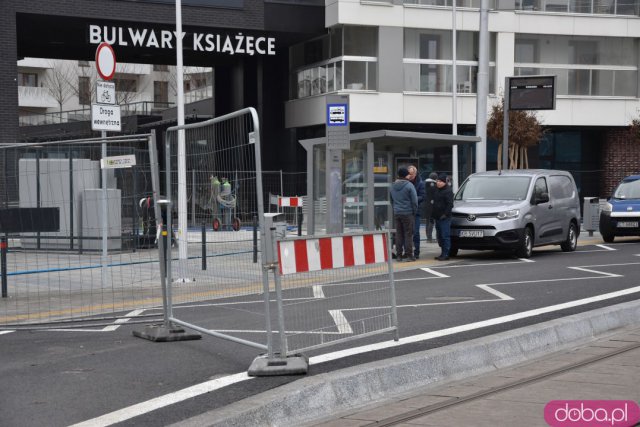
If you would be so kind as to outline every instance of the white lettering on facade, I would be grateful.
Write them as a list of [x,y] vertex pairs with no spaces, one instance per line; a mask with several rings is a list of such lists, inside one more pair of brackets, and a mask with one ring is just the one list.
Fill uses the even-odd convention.
[[[156,30],[145,28],[111,26],[103,26],[91,24],[89,28],[89,43],[96,45],[104,41],[115,47],[122,46],[169,49],[174,49],[174,42],[178,36],[178,32],[167,30]],[[276,39],[271,37],[245,35],[241,33],[233,34],[199,33],[191,33],[193,50],[199,52],[212,52],[233,55],[237,54],[256,55],[276,55]],[[181,39],[185,40],[186,32],[180,34]]]

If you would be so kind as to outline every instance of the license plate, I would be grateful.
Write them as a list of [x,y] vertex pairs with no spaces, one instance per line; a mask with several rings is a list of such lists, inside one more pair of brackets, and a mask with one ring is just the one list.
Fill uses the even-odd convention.
[[479,238],[483,237],[483,231],[481,230],[460,230],[459,233],[459,237],[464,237]]
[[639,224],[639,222],[637,221],[622,221],[617,223],[617,227],[620,228],[637,228]]

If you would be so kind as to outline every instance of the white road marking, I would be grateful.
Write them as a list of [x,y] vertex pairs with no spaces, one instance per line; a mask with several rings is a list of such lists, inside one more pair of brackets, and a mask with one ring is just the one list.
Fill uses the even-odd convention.
[[[550,306],[499,317],[408,337],[402,338],[398,341],[387,341],[334,352],[312,357],[308,360],[310,365],[315,365],[359,354],[430,340],[437,338],[541,315],[547,313],[553,312],[640,292],[640,286],[632,288]],[[143,402],[83,422],[70,427],[91,427],[106,426],[129,420],[141,415],[236,383],[254,378],[249,376],[244,372],[235,374],[202,383],[162,396]]]
[[631,294],[640,292],[640,286],[635,287],[591,297],[522,312],[486,320],[453,327],[441,330],[415,335],[410,337],[402,338],[398,341],[389,341],[367,345],[355,348],[342,350],[312,357],[308,360],[310,364],[318,364],[358,354],[420,342],[468,331],[515,321],[557,311],[589,304]]
[[531,263],[535,263],[535,261],[527,258],[518,258],[520,261],[525,262]]
[[329,314],[331,315],[335,322],[339,332],[343,334],[352,334],[353,331],[348,321],[342,312],[342,310],[329,310]]
[[428,273],[436,276],[442,278],[447,278],[451,276],[449,276],[444,274],[436,271],[430,268],[421,268],[419,269]]
[[582,267],[568,267],[568,268],[576,270],[582,271],[599,274],[610,277],[623,277],[623,276],[618,274],[608,273],[591,269],[589,269]]
[[252,379],[247,373],[242,372],[202,383],[162,396],[109,413],[99,417],[75,424],[70,427],[90,427],[107,426],[128,420],[138,416],[173,404],[214,391],[227,386],[240,382]]
[[313,293],[314,298],[325,298],[325,296],[323,290],[322,285],[312,285]]
[[89,329],[67,328],[63,328],[49,329],[49,331],[62,332],[111,332],[117,330],[121,326],[129,321],[133,317],[137,316],[145,311],[145,309],[138,309],[126,314],[124,318],[116,319],[113,325],[109,325],[101,329]]
[[519,264],[523,262],[537,262],[533,260],[522,261],[524,259],[518,259],[521,261],[514,261],[496,262],[492,263],[470,264],[466,264],[444,265],[436,268],[442,269],[449,268],[457,268],[476,267],[480,267],[500,265],[504,265]]
[[611,251],[616,251],[617,249],[604,245],[600,244],[599,244],[595,245],[595,246]]
[[483,290],[496,296],[502,300],[514,300],[514,298],[507,295],[490,287],[489,285],[475,285],[479,288]]
[[14,332],[16,331],[12,330],[2,330],[4,331],[0,331],[0,335],[7,334]]

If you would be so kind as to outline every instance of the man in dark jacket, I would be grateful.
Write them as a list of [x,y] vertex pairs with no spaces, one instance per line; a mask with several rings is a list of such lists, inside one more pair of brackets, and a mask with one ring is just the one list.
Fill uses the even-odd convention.
[[432,217],[434,199],[437,192],[436,182],[439,175],[435,172],[432,172],[429,176],[429,178],[425,180],[425,196],[423,206],[424,204],[424,216],[427,220],[426,227],[426,236],[429,243],[433,243],[433,230],[435,225],[435,221]]
[[397,260],[402,261],[403,248],[408,261],[415,261],[412,242],[413,238],[414,217],[417,211],[418,205],[416,192],[414,186],[407,178],[409,174],[407,168],[402,167],[398,169],[398,179],[391,185],[391,196],[396,228],[395,241]]
[[438,176],[436,184],[438,190],[435,197],[432,215],[436,222],[436,230],[438,243],[441,248],[441,255],[434,258],[439,261],[444,261],[449,259],[449,254],[451,246],[450,230],[451,226],[451,220],[453,204],[453,193],[451,188],[447,183],[447,175],[441,172]]
[[419,258],[420,250],[420,236],[421,214],[421,206],[425,197],[425,184],[418,175],[418,169],[412,165],[408,167],[409,174],[407,178],[411,181],[415,188],[418,202],[418,208],[415,215],[413,235],[414,255],[417,260]]

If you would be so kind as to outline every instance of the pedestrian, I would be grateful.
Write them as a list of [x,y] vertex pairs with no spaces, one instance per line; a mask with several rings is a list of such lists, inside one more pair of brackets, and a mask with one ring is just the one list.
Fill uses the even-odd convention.
[[415,219],[415,215],[418,207],[417,196],[414,185],[407,179],[409,173],[408,169],[401,166],[398,170],[398,179],[392,184],[390,194],[391,196],[396,228],[395,236],[396,256],[399,262],[403,261],[403,252],[408,261],[415,261],[413,250],[413,230]]
[[425,184],[419,176],[417,168],[413,165],[408,167],[409,174],[407,178],[411,181],[415,188],[418,202],[418,208],[415,215],[413,235],[414,257],[418,260],[420,252],[420,237],[421,215],[422,206],[425,196]]
[[451,247],[451,240],[450,236],[451,220],[453,204],[453,193],[451,187],[447,183],[447,175],[443,173],[438,175],[436,183],[437,190],[434,202],[432,215],[436,223],[436,229],[438,244],[441,249],[441,255],[434,258],[439,261],[444,261],[449,259],[449,254]]
[[423,206],[424,216],[427,220],[426,227],[426,237],[428,243],[433,243],[433,232],[435,224],[435,220],[432,216],[434,199],[437,191],[436,183],[438,176],[437,172],[432,172],[429,176],[425,181],[425,196]]

